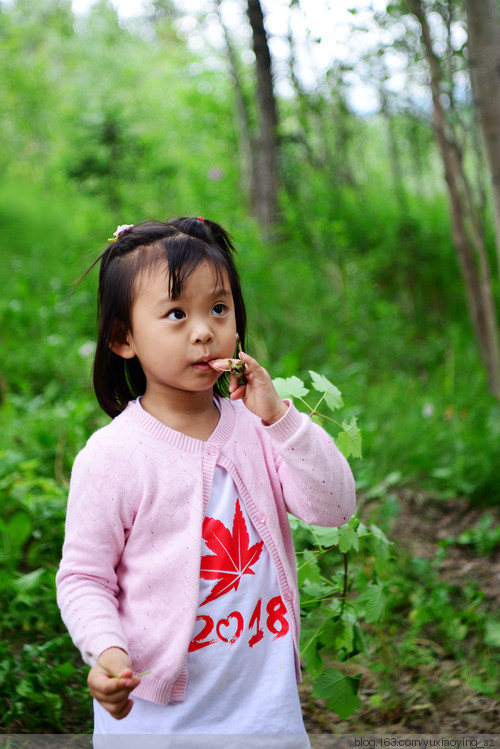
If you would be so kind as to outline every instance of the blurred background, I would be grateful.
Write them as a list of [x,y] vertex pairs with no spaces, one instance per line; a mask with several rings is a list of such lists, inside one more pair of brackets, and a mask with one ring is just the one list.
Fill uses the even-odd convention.
[[[379,594],[376,613],[358,607],[357,646],[344,616],[342,640],[317,640],[314,660],[307,664],[303,698],[311,732],[322,733],[367,731],[493,733],[499,724],[500,464],[499,244],[500,94],[500,16],[493,0],[336,1],[313,0],[159,0],[137,3],[79,0],[0,0],[0,539],[2,638],[0,645],[0,725],[4,733],[78,733],[92,730],[85,671],[61,623],[54,598],[54,576],[60,555],[68,481],[75,454],[106,417],[98,409],[90,384],[96,317],[96,271],[76,284],[119,224],[200,214],[223,224],[234,237],[249,315],[248,349],[277,377],[306,377],[312,369],[329,378],[344,394],[343,419],[356,419],[363,436],[363,457],[351,461],[358,485],[359,519],[392,540],[390,554],[373,545],[365,556],[353,546],[352,598]],[[350,676],[362,674],[355,704],[339,712],[309,683],[340,658]],[[304,619],[330,615],[324,600],[304,611]],[[298,552],[311,554],[303,529],[297,530]],[[335,575],[327,560],[314,574]]]

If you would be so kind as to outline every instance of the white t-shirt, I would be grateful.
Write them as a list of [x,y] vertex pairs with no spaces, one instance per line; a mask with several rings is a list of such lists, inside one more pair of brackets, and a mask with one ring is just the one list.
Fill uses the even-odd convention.
[[263,734],[296,737],[296,743],[281,745],[300,748],[309,746],[305,732],[296,682],[293,641],[287,611],[280,594],[276,572],[269,554],[237,494],[233,480],[223,468],[216,467],[212,490],[203,526],[203,545],[200,572],[199,608],[188,656],[188,678],[184,700],[163,706],[135,697],[134,707],[125,719],[116,722],[99,704],[95,704],[94,734],[229,734],[234,735]]

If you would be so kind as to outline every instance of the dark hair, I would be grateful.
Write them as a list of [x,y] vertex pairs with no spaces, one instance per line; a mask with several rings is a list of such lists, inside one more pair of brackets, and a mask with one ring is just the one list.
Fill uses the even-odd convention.
[[[106,249],[90,268],[100,262],[98,297],[98,334],[93,371],[93,380],[96,397],[102,409],[113,418],[123,411],[129,401],[144,393],[146,385],[145,375],[137,358],[125,359],[111,351],[112,340],[124,339],[131,330],[131,313],[138,275],[164,261],[168,267],[169,295],[175,299],[181,292],[185,282],[201,260],[210,260],[219,278],[227,273],[234,302],[237,333],[243,348],[246,331],[246,314],[239,277],[233,258],[235,250],[230,236],[221,226],[209,220],[196,218],[179,218],[167,222],[147,221],[125,229]],[[222,396],[227,396],[228,379],[222,376],[213,389]]]

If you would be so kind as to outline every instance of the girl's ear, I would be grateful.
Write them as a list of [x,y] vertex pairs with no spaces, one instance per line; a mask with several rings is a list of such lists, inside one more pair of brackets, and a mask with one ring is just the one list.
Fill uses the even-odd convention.
[[130,335],[128,335],[124,329],[123,325],[119,320],[115,319],[113,325],[112,333],[109,346],[112,351],[119,356],[125,359],[130,359],[135,357],[136,353],[131,340]]

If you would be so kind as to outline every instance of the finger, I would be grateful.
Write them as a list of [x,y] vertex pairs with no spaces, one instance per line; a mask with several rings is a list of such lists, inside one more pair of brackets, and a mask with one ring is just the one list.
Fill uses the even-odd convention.
[[103,700],[99,701],[101,705],[111,716],[117,720],[121,720],[127,716],[130,712],[133,706],[133,700],[126,698],[118,703],[110,702]]
[[253,368],[260,366],[257,360],[252,357],[248,354],[246,352],[240,351],[238,355],[241,360],[244,361],[247,366],[251,366]]
[[133,700],[129,699],[128,699],[122,711],[116,717],[117,720],[121,720],[126,717],[128,716],[132,709],[134,704]]
[[121,691],[129,691],[135,687],[136,680],[130,678],[114,677],[105,677],[94,680],[93,685],[94,689],[101,691],[103,694],[110,695],[114,693],[118,693]]
[[244,397],[246,392],[246,385],[239,385],[235,388],[237,389],[230,390],[230,398],[233,402]]
[[217,371],[226,371],[230,369],[231,365],[231,360],[227,359],[216,359],[207,361],[208,365]]
[[133,700],[127,699],[124,705],[117,710],[116,708],[112,711],[110,711],[111,715],[117,720],[122,720],[129,715],[133,707]]
[[[93,678],[88,680],[91,695],[100,701],[105,700],[112,703],[115,703],[127,698],[131,691],[140,684],[140,678],[136,677],[131,678],[117,677],[109,677],[105,675],[96,674]],[[126,673],[130,673],[129,668]]]
[[239,355],[240,359],[245,363],[245,376],[250,379],[253,375],[262,376],[266,377],[267,371],[258,361],[249,355],[244,352],[240,352]]
[[133,671],[132,668],[128,667],[119,672],[118,670],[117,675],[113,678],[117,678],[117,679],[122,682],[126,682],[133,681],[133,680],[138,677],[134,677]]

